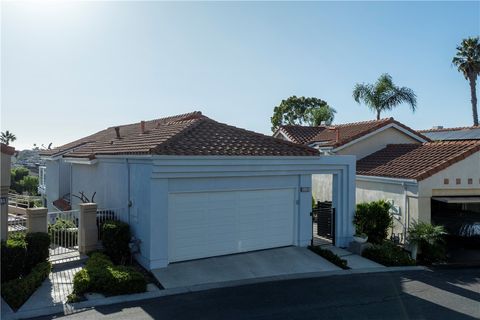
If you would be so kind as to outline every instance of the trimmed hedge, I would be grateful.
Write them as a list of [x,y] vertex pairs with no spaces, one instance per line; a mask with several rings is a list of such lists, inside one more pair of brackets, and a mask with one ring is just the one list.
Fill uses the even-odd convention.
[[137,293],[146,291],[146,281],[143,275],[132,267],[120,266],[115,266],[107,256],[101,253],[93,253],[82,270],[75,274],[73,283],[74,287],[74,295],[80,295],[89,292],[96,292],[108,295],[113,295]]
[[124,264],[130,256],[130,251],[129,244],[131,237],[130,228],[128,224],[120,221],[115,221],[111,220],[105,222],[102,227],[102,241],[105,252],[111,259],[115,264]]
[[331,251],[326,249],[323,249],[317,246],[309,246],[308,248],[315,253],[321,256],[337,266],[343,269],[349,269],[346,259],[342,259],[337,255]]
[[364,234],[368,235],[368,241],[374,244],[380,244],[388,237],[388,229],[392,226],[393,222],[391,214],[390,215],[391,204],[383,200],[364,203],[357,204],[353,222],[355,226],[357,234]]
[[386,266],[410,266],[415,265],[415,260],[413,260],[407,252],[398,246],[393,243],[389,241],[385,241],[381,244],[378,244],[364,250],[362,256],[376,262]]
[[27,233],[25,238],[27,245],[27,257],[25,265],[26,273],[27,273],[35,266],[40,263],[48,260],[49,254],[50,238],[48,234],[41,232],[35,233]]
[[20,233],[13,235],[6,241],[1,241],[1,282],[9,281],[15,279],[19,277],[23,274],[27,257],[27,243],[25,240],[25,235]]
[[13,309],[17,309],[29,298],[48,276],[51,270],[51,266],[50,262],[41,262],[34,267],[29,274],[22,278],[15,279],[8,282],[2,284],[2,290],[1,294],[3,298]]

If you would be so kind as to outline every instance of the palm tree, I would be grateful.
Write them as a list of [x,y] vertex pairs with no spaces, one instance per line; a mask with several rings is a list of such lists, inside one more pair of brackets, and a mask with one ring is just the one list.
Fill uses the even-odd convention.
[[395,86],[390,75],[385,73],[381,75],[375,84],[356,84],[353,91],[353,97],[358,104],[361,101],[371,109],[376,112],[378,121],[380,118],[381,112],[390,110],[402,103],[408,103],[414,112],[416,109],[416,95],[412,89],[405,87],[399,87]]
[[7,130],[5,132],[1,132],[0,139],[1,142],[7,144],[5,145],[9,145],[10,142],[14,142],[16,140],[16,136],[12,133]]
[[457,46],[457,51],[455,56],[452,60],[452,63],[457,67],[459,72],[463,73],[465,79],[469,81],[471,94],[471,100],[474,126],[479,126],[477,106],[476,86],[476,82],[477,78],[480,73],[480,46],[479,37],[472,37],[462,40],[461,45]]

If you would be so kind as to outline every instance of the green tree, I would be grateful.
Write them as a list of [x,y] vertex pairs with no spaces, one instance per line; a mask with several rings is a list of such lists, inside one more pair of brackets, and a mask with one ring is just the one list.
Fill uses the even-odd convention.
[[35,195],[37,194],[38,186],[38,181],[39,183],[38,177],[34,176],[25,176],[19,183],[23,190],[24,191],[28,192],[31,195]]
[[473,121],[474,126],[479,126],[477,105],[476,86],[476,82],[477,78],[480,73],[480,43],[478,35],[477,37],[472,37],[462,40],[461,44],[456,49],[457,51],[455,56],[452,60],[452,62],[468,81],[470,86]]
[[8,145],[9,145],[10,142],[14,142],[16,140],[16,136],[12,133],[7,130],[5,132],[1,132],[0,137],[0,141],[5,144]]
[[416,110],[416,95],[412,89],[405,87],[401,87],[395,86],[390,75],[385,73],[380,76],[376,83],[372,84],[356,84],[353,91],[353,98],[358,103],[362,102],[377,114],[377,120],[380,119],[381,112],[392,110],[392,109],[400,104],[405,103],[409,104],[413,112]]
[[29,171],[27,168],[21,167],[17,167],[19,168],[11,169],[11,184],[10,188],[14,190],[16,192],[20,194],[23,193],[24,189],[21,183],[21,182],[24,178],[25,177],[29,175]]
[[323,100],[313,97],[302,97],[292,96],[284,100],[282,100],[280,104],[274,108],[272,118],[271,116],[272,130],[273,131],[277,130],[280,125],[300,125],[305,124],[311,126],[319,126],[323,120],[324,121],[329,124],[333,121],[336,110],[332,108]]

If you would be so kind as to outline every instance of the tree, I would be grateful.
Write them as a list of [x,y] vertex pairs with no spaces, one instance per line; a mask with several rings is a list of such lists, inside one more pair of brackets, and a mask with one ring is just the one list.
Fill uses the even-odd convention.
[[391,110],[400,104],[405,103],[409,104],[413,112],[416,110],[416,95],[411,88],[403,87],[399,87],[395,86],[390,75],[385,73],[381,75],[375,84],[356,84],[353,91],[353,97],[357,103],[363,102],[368,107],[376,112],[378,121],[380,118],[381,112]]
[[36,195],[37,193],[38,185],[39,181],[38,178],[39,177],[27,175],[29,176],[26,176],[21,180],[19,184],[20,184],[23,190],[24,191],[28,192],[31,195]]
[[314,97],[302,97],[292,96],[284,100],[282,100],[280,104],[274,108],[272,118],[271,116],[272,131],[276,131],[280,125],[300,125],[305,124],[311,126],[318,126],[324,121],[329,124],[333,121],[336,110],[332,108],[324,101]]
[[473,121],[474,126],[479,126],[477,105],[476,86],[476,82],[477,78],[480,73],[480,43],[478,35],[477,37],[473,37],[462,40],[461,44],[456,49],[457,51],[455,56],[452,60],[452,62],[468,81],[470,86]]
[[12,133],[7,130],[5,132],[1,132],[0,139],[1,142],[7,145],[9,145],[10,142],[14,142],[16,140],[16,136]]

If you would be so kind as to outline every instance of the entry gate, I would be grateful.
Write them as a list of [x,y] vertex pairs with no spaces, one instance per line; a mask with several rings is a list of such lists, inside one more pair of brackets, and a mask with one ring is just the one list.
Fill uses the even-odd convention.
[[[312,210],[312,216],[313,236],[317,236],[331,240],[333,245],[335,245],[335,208],[332,207],[332,201],[326,201],[324,202],[317,202],[316,206]],[[312,241],[313,244],[313,237]]]

